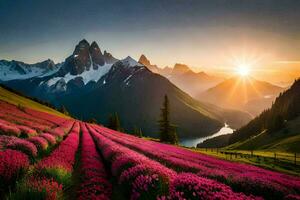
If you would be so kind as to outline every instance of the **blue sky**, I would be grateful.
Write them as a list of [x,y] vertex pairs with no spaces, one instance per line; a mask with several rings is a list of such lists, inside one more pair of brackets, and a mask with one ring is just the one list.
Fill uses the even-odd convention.
[[294,0],[164,0],[150,0],[146,1],[136,0],[130,1],[122,0],[118,1],[84,0],[63,1],[59,0],[46,1],[36,0],[0,0],[0,59],[11,59],[20,60],[31,63],[50,58],[57,62],[63,61],[73,50],[77,42],[84,38],[90,41],[97,41],[102,50],[106,49],[119,58],[130,55],[137,59],[144,52],[153,62],[161,66],[172,65],[176,62],[185,63],[195,67],[210,67],[230,64],[231,57],[240,56],[241,51],[246,51],[246,54],[266,55],[267,61],[296,61],[300,59],[300,14],[299,10],[300,1]]

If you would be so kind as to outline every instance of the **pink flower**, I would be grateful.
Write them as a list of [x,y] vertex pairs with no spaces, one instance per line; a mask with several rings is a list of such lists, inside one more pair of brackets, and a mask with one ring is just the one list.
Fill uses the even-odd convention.
[[38,136],[34,136],[36,137],[32,137],[28,139],[27,140],[33,143],[38,149],[38,150],[42,151],[47,149],[48,148],[48,144],[47,140],[42,137]]
[[7,149],[7,150],[0,152],[0,185],[3,186],[7,186],[5,185],[1,185],[4,184],[11,184],[18,178],[21,171],[26,169],[29,165],[29,160],[27,155],[18,151]]
[[32,198],[36,197],[38,193],[40,197],[46,200],[54,200],[61,199],[62,197],[63,190],[62,185],[58,183],[54,180],[52,179],[48,179],[41,177],[42,178],[32,177],[28,177],[24,180],[19,184],[18,183],[17,191],[16,195],[21,196],[23,195],[28,198]]
[[50,145],[55,145],[56,144],[56,140],[54,136],[48,133],[44,133],[38,136],[42,137],[47,140]]
[[16,140],[12,140],[7,146],[7,148],[17,150],[22,152],[26,154],[31,157],[36,157],[38,152],[36,146],[32,143],[23,139],[14,139]]
[[39,162],[35,165],[35,171],[38,175],[43,176],[53,176],[62,180],[63,181],[67,181],[68,183],[67,184],[72,181],[69,179],[71,178],[71,174],[73,170],[73,166],[75,162],[75,156],[79,143],[79,124],[77,123],[76,122],[73,128],[67,137],[50,155],[50,156],[44,158]]
[[238,199],[242,200],[249,199],[260,199],[252,197],[253,196],[248,197],[241,193],[234,193],[230,187],[215,181],[197,176],[197,175],[189,173],[184,173],[178,175],[173,181],[170,186],[170,193],[171,199],[177,200],[186,199],[194,200],[209,199],[217,199],[221,200],[234,199],[238,200]]
[[14,125],[8,122],[3,121],[5,120],[0,120],[0,133],[4,134],[5,135],[18,136],[16,137],[20,136],[21,132],[19,128],[18,128]]

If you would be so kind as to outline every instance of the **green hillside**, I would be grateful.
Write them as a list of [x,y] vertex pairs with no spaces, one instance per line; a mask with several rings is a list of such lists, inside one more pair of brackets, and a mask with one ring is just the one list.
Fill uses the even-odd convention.
[[227,147],[227,149],[231,149],[252,150],[265,150],[285,152],[295,152],[300,153],[300,117],[297,118],[288,122],[285,126],[285,128],[270,134],[266,131],[263,131],[257,135],[250,138],[244,141],[235,143]]
[[0,86],[0,100],[3,101],[7,102],[11,104],[24,106],[30,108],[40,111],[45,112],[52,114],[54,114],[61,117],[69,118],[69,117],[59,112],[58,111],[47,106],[30,99],[23,96],[10,91]]
[[264,149],[285,151],[296,152],[300,152],[300,83],[300,79],[297,79],[291,87],[291,88],[280,94],[276,99],[274,103],[271,108],[263,112],[257,117],[245,126],[233,133],[229,140],[229,148],[238,149]]
[[232,150],[261,150],[287,152],[300,152],[300,82],[300,78],[294,82],[291,88],[280,94],[276,99],[271,108],[266,110],[246,125],[236,131],[232,135],[221,136],[207,140],[197,146],[200,147],[218,148],[223,147]]

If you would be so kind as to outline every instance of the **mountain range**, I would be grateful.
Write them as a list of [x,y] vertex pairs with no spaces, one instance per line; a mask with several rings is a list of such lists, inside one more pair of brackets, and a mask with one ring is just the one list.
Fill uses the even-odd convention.
[[272,103],[280,92],[281,92],[285,89],[278,86],[273,85],[267,82],[257,80],[251,77],[239,77],[235,76],[225,80],[217,85],[199,94],[195,99],[205,99],[205,101],[218,105],[222,107],[242,110],[248,112],[253,116],[257,116],[264,110],[271,107]]
[[177,63],[172,67],[167,67],[161,68],[156,65],[151,63],[149,59],[145,55],[141,55],[139,62],[144,65],[153,72],[164,76],[181,89],[199,101],[203,101],[226,108],[241,110],[250,114],[254,117],[260,114],[264,110],[270,107],[278,94],[284,90],[284,88],[280,87],[264,81],[257,80],[251,77],[234,76],[226,79],[210,75],[202,71],[200,72],[194,72],[188,65]]
[[39,77],[48,76],[58,71],[60,67],[60,64],[56,64],[51,60],[50,59],[34,64],[27,64],[23,62],[18,61],[14,61],[0,60],[0,80],[3,81],[7,81],[17,79],[26,79],[34,77]]
[[172,67],[174,68],[167,67],[161,68],[156,65],[152,64],[151,63],[145,55],[141,55],[139,62],[140,63],[144,65],[153,72],[156,73],[160,74],[164,76],[181,89],[186,92],[193,97],[195,97],[199,94],[212,87],[223,81],[223,78],[216,77],[208,74],[202,71],[203,72],[195,72],[188,66],[184,64],[177,63]]
[[[251,119],[248,114],[238,111],[230,109],[226,109],[207,103],[197,101],[177,87],[166,78],[156,73],[151,72],[146,66],[136,61],[129,56],[120,60],[115,58],[109,53],[104,50],[103,54],[96,42],[89,43],[88,41],[82,40],[76,46],[72,54],[62,63],[53,66],[53,70],[44,73],[32,74],[28,72],[28,78],[25,79],[21,73],[15,71],[15,75],[7,75],[8,78],[1,80],[3,84],[25,94],[51,103],[58,107],[64,106],[72,115],[80,119],[86,120],[94,118],[100,123],[106,124],[110,114],[117,112],[120,116],[122,125],[127,131],[131,131],[136,127],[141,128],[145,135],[152,136],[157,136],[157,122],[164,95],[168,95],[170,100],[171,118],[172,122],[178,127],[178,134],[180,138],[187,137],[198,137],[210,135],[218,130],[225,122],[235,128],[244,125]],[[8,69],[13,61],[4,61],[9,64],[1,66]],[[45,70],[48,69],[45,64]]]

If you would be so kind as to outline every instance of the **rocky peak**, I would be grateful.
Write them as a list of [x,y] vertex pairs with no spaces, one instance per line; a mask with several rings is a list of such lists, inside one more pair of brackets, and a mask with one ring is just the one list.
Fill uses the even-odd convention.
[[111,53],[110,53],[106,51],[104,51],[104,54],[103,54],[105,62],[109,64],[112,64],[118,61],[118,59],[114,58]]
[[77,44],[73,53],[73,55],[75,55],[79,54],[83,52],[88,52],[90,46],[88,42],[86,42],[88,41],[84,39],[82,40]]
[[143,66],[143,65],[139,63],[131,57],[129,56],[128,56],[124,59],[120,61],[124,64],[124,65],[128,67]]
[[178,63],[177,62],[174,66],[173,71],[172,69],[172,73],[179,74],[180,74],[190,71],[190,69],[187,65]]
[[155,73],[160,73],[160,69],[156,66],[158,65],[155,65],[151,64],[151,63],[148,59],[143,53],[140,57],[139,61],[138,62],[144,65],[151,71]]
[[[77,75],[87,70],[88,71],[92,67],[93,69],[97,69],[105,64],[106,60],[105,61],[105,57],[102,53],[101,50],[96,42],[94,40],[90,45],[87,40],[83,39],[77,44],[73,53],[73,54],[66,59],[64,66],[62,70],[62,75],[68,73],[72,75]],[[114,59],[111,55],[110,59],[112,60]]]
[[98,65],[103,66],[105,63],[105,61],[102,53],[98,45],[95,41],[93,41],[89,48],[89,52],[93,63],[93,67],[94,69],[98,69]]
[[150,66],[152,64],[150,62],[144,54],[143,53],[140,57],[139,61],[138,62],[146,66]]

